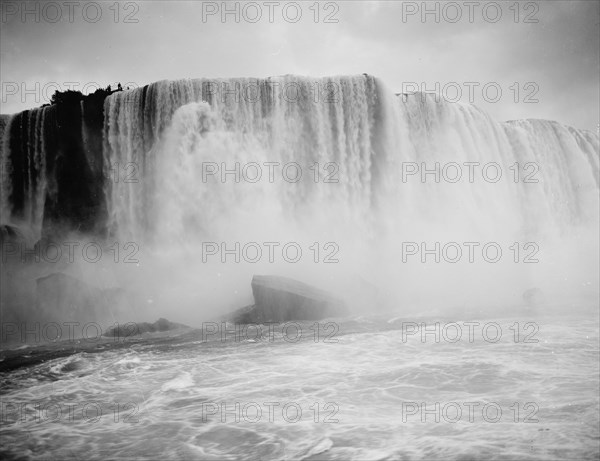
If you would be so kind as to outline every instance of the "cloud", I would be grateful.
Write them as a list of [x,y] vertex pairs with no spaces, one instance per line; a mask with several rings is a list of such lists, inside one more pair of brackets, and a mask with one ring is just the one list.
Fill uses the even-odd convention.
[[[256,24],[244,21],[244,4],[227,3],[228,10],[240,9],[239,23],[231,13],[223,23],[219,14],[209,16],[203,21],[203,10],[209,2],[149,2],[137,2],[136,23],[123,23],[127,13],[122,5],[117,22],[109,3],[103,4],[103,17],[96,23],[86,22],[76,14],[72,23],[65,17],[58,23],[28,21],[24,23],[13,17],[2,25],[0,45],[2,60],[0,75],[2,82],[85,82],[96,81],[105,84],[121,81],[135,82],[140,85],[167,78],[265,76],[296,73],[314,75],[370,73],[382,78],[393,90],[400,91],[406,82],[424,83],[429,87],[454,82],[498,83],[505,93],[498,103],[487,103],[480,93],[475,102],[498,119],[535,118],[556,119],[571,125],[595,130],[598,123],[598,84],[600,69],[599,2],[563,1],[519,3],[519,22],[514,22],[514,3],[502,2],[502,19],[495,23],[486,20],[481,10],[475,10],[474,21],[470,23],[464,1],[461,21],[454,23],[442,20],[437,24],[431,14],[424,23],[419,15],[403,16],[403,8],[420,6],[422,2],[332,2],[319,4],[318,20],[312,3],[302,3],[302,18],[294,23],[285,19],[284,9],[289,2],[280,2],[270,23],[268,11],[262,1],[262,17]],[[520,90],[519,100],[526,94],[524,86],[530,81],[538,85],[538,103],[514,102],[514,91],[509,88],[516,83]],[[37,105],[14,96],[3,101],[2,112],[12,112]],[[537,3],[540,11],[526,9],[528,3]],[[538,23],[522,23],[529,13]],[[27,2],[27,8],[33,8],[36,2]],[[436,2],[428,2],[427,7],[433,9]],[[442,13],[447,4],[438,3]],[[325,23],[325,17],[339,22]]]

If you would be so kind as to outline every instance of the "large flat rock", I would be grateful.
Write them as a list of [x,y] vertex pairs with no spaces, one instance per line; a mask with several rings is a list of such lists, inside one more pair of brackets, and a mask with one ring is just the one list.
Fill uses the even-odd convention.
[[243,308],[234,313],[233,322],[238,323],[249,323],[284,322],[298,320],[315,320],[342,315],[346,312],[344,303],[329,293],[304,283],[289,278],[277,276],[254,276],[251,283],[254,299],[254,305]]

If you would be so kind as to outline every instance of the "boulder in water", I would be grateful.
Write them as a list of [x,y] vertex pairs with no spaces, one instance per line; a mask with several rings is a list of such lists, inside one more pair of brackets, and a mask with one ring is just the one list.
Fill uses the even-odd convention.
[[179,323],[171,322],[163,318],[161,318],[153,323],[144,322],[138,323],[131,322],[109,328],[102,336],[111,337],[118,337],[125,338],[131,336],[139,335],[145,333],[163,332],[168,331],[184,329],[189,329],[190,327]]
[[245,307],[235,312],[232,318],[233,323],[253,323],[260,324],[268,322],[284,322],[296,320],[317,320],[329,317],[343,315],[346,311],[344,303],[327,292],[298,281],[289,278],[277,276],[254,276],[251,283],[255,304]]

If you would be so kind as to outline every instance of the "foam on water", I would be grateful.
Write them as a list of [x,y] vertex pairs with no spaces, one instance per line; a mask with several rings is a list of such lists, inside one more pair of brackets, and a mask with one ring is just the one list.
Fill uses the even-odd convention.
[[[95,423],[86,422],[77,411],[73,420],[35,422],[32,412],[22,422],[10,421],[0,429],[3,440],[16,454],[28,449],[32,459],[43,459],[48,452],[67,457],[84,453],[90,459],[134,456],[140,459],[181,459],[452,459],[591,459],[598,454],[598,321],[558,318],[540,320],[536,343],[515,342],[508,326],[523,319],[494,319],[505,331],[500,341],[492,343],[475,334],[473,342],[402,340],[402,331],[384,318],[370,318],[357,333],[354,324],[341,324],[337,342],[315,342],[311,337],[292,343],[282,339],[266,342],[200,342],[195,338],[159,344],[149,340],[126,354],[111,352],[78,355],[22,371],[21,377],[1,376],[13,382],[2,398],[7,402],[99,403],[104,415]],[[499,422],[486,422],[477,410],[471,423],[465,406],[458,422],[403,415],[402,404],[427,402],[431,410],[435,403],[470,402],[499,405],[503,413]],[[270,422],[266,406],[258,420],[252,407],[235,423],[235,403],[264,405],[266,401],[280,403]],[[293,401],[303,412],[297,423],[284,420],[280,408]],[[63,371],[68,363],[87,362],[85,374]],[[134,404],[122,409],[119,422],[114,421],[114,403]],[[222,412],[209,413],[225,402],[225,421]],[[518,401],[520,413],[515,423],[514,405]],[[313,409],[319,404],[318,423]],[[52,376],[43,370],[54,370]]]

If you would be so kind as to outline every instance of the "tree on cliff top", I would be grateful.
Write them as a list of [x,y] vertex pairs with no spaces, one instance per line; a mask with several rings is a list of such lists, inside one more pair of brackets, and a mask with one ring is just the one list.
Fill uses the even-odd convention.
[[81,92],[73,90],[68,90],[63,92],[57,91],[51,96],[50,104],[69,104],[78,103],[84,98]]
[[58,104],[65,104],[69,105],[74,104],[79,104],[83,100],[90,98],[94,99],[99,98],[103,99],[113,93],[123,91],[121,84],[119,82],[117,90],[112,90],[110,85],[105,89],[99,88],[93,93],[84,96],[80,91],[71,90],[61,91],[63,92],[57,90],[52,96],[50,102],[51,105]]

